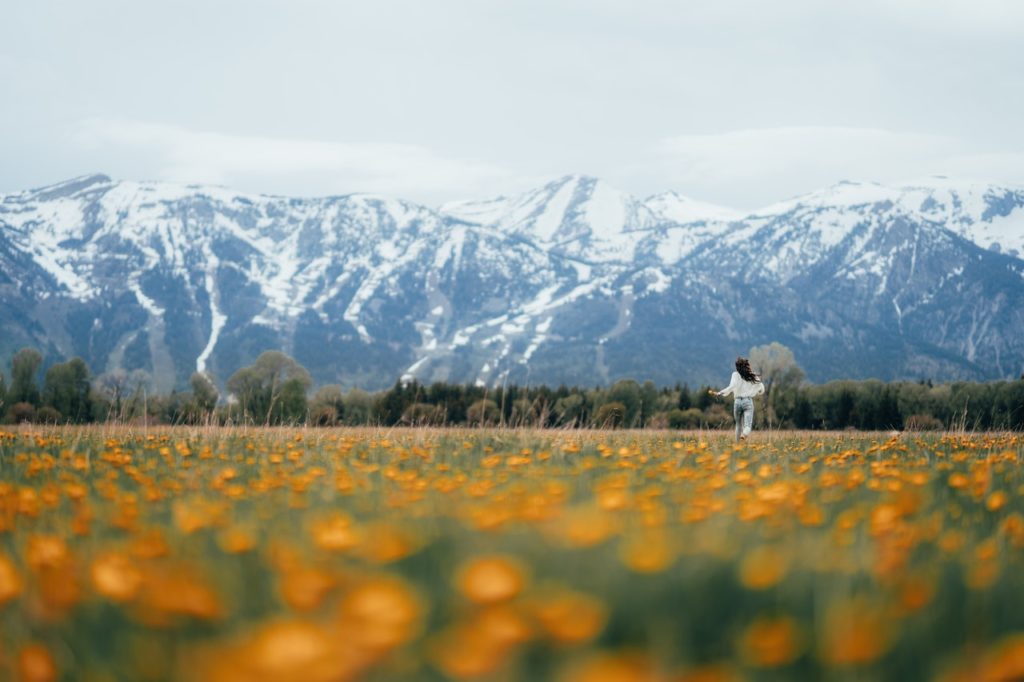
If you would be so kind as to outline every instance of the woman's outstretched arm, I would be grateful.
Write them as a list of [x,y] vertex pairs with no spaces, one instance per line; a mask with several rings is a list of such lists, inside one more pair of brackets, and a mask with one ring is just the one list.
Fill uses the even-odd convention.
[[734,392],[738,385],[740,378],[738,373],[734,372],[731,377],[730,384],[725,388],[720,391],[714,391],[712,388],[711,392],[719,396],[724,396]]

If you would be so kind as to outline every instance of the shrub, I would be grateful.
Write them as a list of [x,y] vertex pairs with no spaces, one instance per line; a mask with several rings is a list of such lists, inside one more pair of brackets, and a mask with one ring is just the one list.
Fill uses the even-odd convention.
[[6,414],[5,421],[12,424],[31,423],[35,418],[35,408],[31,403],[23,402],[18,402],[10,407]]
[[541,416],[541,405],[535,403],[527,399],[518,399],[512,404],[511,424],[515,426],[534,426],[539,423]]
[[41,424],[59,424],[62,420],[62,415],[58,410],[51,406],[42,406],[37,412],[36,410],[34,421]]
[[704,413],[707,427],[720,429],[730,427],[733,422],[733,415],[722,404],[712,404]]
[[439,425],[443,423],[445,419],[445,410],[440,406],[424,403],[413,403],[406,408],[402,415],[402,422],[414,426],[428,426]]
[[329,427],[336,426],[339,420],[337,410],[334,406],[328,405],[321,405],[313,409],[310,416],[310,421],[311,425],[319,427]]
[[905,423],[905,430],[910,431],[942,431],[945,427],[941,420],[929,414],[914,414],[906,418]]
[[466,413],[468,421],[470,425],[487,425],[497,423],[500,413],[497,405],[494,400],[486,399],[481,399],[471,404]]
[[613,401],[605,404],[598,408],[594,418],[594,425],[600,428],[617,428],[621,426],[626,412],[626,408],[624,404],[620,402]]
[[658,429],[664,429],[669,428],[669,424],[668,413],[664,412],[658,412],[650,417],[645,424],[643,428]]
[[689,408],[684,410],[677,409],[671,410],[668,414],[668,426],[673,429],[693,429],[700,428],[704,423],[704,414],[699,408]]

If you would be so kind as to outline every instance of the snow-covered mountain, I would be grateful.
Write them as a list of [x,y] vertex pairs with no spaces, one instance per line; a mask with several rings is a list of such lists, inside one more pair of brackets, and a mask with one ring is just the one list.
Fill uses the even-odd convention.
[[299,199],[238,193],[219,187],[121,181],[98,175],[0,197],[0,360],[25,344],[40,347],[51,359],[80,354],[95,371],[144,368],[161,391],[184,384],[193,370],[209,370],[222,380],[266,349],[283,349],[308,367],[318,381],[378,388],[404,375],[425,380],[601,384],[626,376],[663,383],[721,381],[735,355],[772,339],[788,344],[814,380],[842,377],[990,378],[1020,375],[1024,359],[1024,189],[932,178],[913,186],[843,183],[753,212],[736,211],[667,193],[640,200],[591,177],[569,176],[518,196],[448,204],[436,210],[409,202],[365,195]]

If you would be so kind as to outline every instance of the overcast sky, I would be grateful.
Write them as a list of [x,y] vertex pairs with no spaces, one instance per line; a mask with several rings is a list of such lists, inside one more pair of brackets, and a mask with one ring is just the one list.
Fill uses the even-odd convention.
[[6,3],[0,23],[0,191],[16,191],[99,170],[120,178],[219,183],[243,190],[302,195],[372,191],[431,203],[514,192],[566,173],[593,174],[641,197],[669,189],[704,200],[748,209],[846,179],[900,182],[937,174],[1024,185],[1024,3],[1013,0],[773,0],[694,2],[662,0],[275,0],[33,0]]

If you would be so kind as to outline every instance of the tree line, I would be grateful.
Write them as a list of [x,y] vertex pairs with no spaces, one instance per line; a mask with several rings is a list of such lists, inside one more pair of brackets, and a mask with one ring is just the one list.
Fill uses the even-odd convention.
[[[193,373],[188,390],[159,395],[151,393],[149,377],[143,372],[110,371],[95,377],[81,357],[51,365],[38,381],[43,359],[39,351],[26,347],[12,357],[9,382],[0,371],[0,414],[5,423],[80,423],[105,422],[182,424],[255,425],[505,426],[509,427],[718,429],[732,427],[731,402],[712,396],[708,386],[657,387],[654,383],[624,379],[606,387],[508,385],[499,387],[439,382],[397,381],[390,389],[374,392],[328,384],[315,389],[308,371],[284,353],[270,350],[226,379],[222,396],[215,378],[207,373]],[[843,380],[809,385],[788,347],[775,343],[751,349],[750,360],[767,388],[755,410],[759,428],[799,429],[922,430],[963,429],[1024,429],[1024,381],[959,382]]]

